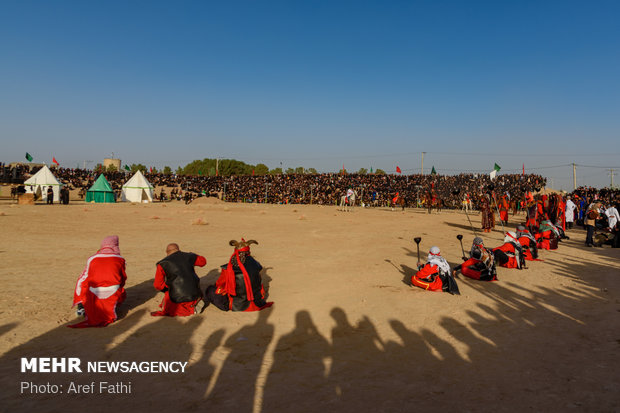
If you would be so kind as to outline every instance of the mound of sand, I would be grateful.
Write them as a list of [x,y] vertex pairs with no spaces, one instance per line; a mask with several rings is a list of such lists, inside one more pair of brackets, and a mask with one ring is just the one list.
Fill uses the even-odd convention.
[[200,197],[193,200],[190,205],[213,205],[226,204],[226,202],[221,200],[216,197],[206,197],[202,196],[204,197]]

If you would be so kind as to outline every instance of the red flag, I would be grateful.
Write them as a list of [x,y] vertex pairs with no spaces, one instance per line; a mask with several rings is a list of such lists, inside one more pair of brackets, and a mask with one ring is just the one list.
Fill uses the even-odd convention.
[[402,173],[401,169],[398,167],[400,166],[396,166],[396,172],[398,173]]
[[150,168],[150,172],[151,174],[153,169],[151,166]]
[[255,176],[255,171],[253,168],[252,175],[253,176]]
[[56,157],[53,157],[53,163],[56,163],[54,164],[59,165],[58,161],[54,158]]
[[525,175],[525,171],[524,164],[523,162],[523,170],[522,174]]
[[344,164],[343,162],[342,172],[343,176],[345,173],[345,169]]

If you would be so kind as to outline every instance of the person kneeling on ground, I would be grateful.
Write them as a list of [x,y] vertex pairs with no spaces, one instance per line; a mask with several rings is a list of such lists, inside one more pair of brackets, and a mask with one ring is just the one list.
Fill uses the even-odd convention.
[[454,268],[452,272],[452,276],[456,276],[459,271],[464,275],[470,278],[482,281],[497,281],[497,276],[496,267],[493,253],[484,247],[482,238],[476,237],[473,241],[469,259]]
[[500,266],[508,268],[526,269],[522,246],[518,240],[515,232],[510,231],[506,233],[504,240],[504,244],[493,249],[495,260]]
[[74,293],[73,305],[79,306],[76,314],[85,316],[85,320],[79,323],[67,326],[73,328],[103,327],[117,320],[116,307],[125,300],[126,295],[124,287],[127,276],[125,272],[125,260],[120,254],[118,235],[105,237],[98,252],[88,259],[84,270],[78,279]]
[[528,231],[524,225],[517,225],[516,237],[522,247],[524,259],[530,261],[534,261],[538,260],[538,251],[537,244],[536,240],[532,234]]
[[538,245],[537,245],[539,249],[554,250],[558,248],[558,243],[560,238],[560,234],[557,228],[549,220],[545,220],[541,222],[539,227],[538,232],[535,236],[538,241]]
[[215,285],[210,286],[205,290],[204,305],[201,312],[211,303],[223,311],[258,311],[272,306],[274,302],[266,302],[264,289],[260,273],[263,268],[250,254],[250,245],[259,243],[254,240],[245,241],[242,237],[240,242],[232,240],[228,243],[236,248],[227,265],[223,265],[221,273]]
[[154,287],[165,294],[160,306],[161,310],[150,313],[153,316],[189,316],[196,313],[196,305],[202,298],[202,292],[199,285],[200,281],[194,269],[195,266],[203,267],[207,262],[205,257],[195,254],[180,251],[178,244],[172,243],[167,246],[166,251],[167,256],[158,262],[155,276]]
[[429,291],[444,291],[453,294],[460,295],[458,286],[450,271],[450,267],[447,261],[441,256],[439,247],[433,246],[430,250],[428,255],[426,264],[424,265],[418,261],[418,270],[416,274],[412,276],[411,280],[412,284]]

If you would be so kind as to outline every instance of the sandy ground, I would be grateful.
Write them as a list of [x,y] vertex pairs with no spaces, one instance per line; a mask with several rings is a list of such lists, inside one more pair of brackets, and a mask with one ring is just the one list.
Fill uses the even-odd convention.
[[[416,263],[415,236],[422,236],[422,255],[433,245],[439,245],[451,265],[459,264],[462,253],[456,235],[464,233],[466,250],[474,236],[462,212],[426,213],[420,210],[358,209],[351,213],[338,212],[335,207],[226,204],[206,199],[187,206],[179,202],[160,204],[85,204],[20,206],[0,203],[0,275],[3,287],[0,297],[0,411],[74,412],[81,411],[217,411],[259,412],[540,411],[620,411],[620,250],[582,248],[585,231],[573,229],[557,251],[543,251],[542,262],[529,263],[529,270],[499,269],[499,282],[487,283],[459,278],[460,296],[422,291],[407,285]],[[168,242],[178,242],[183,250],[205,255],[209,263],[198,271],[204,287],[213,282],[233,251],[227,241],[243,237],[260,242],[251,251],[266,269],[263,275],[273,307],[258,313],[224,313],[211,306],[203,314],[181,319],[150,317],[163,296],[152,288],[155,266]],[[71,305],[73,287],[88,257],[96,251],[104,235],[119,234],[121,251],[127,262],[127,298],[121,319],[106,328],[72,329],[64,327],[76,320]],[[186,373],[20,373],[21,357],[79,357],[84,368],[88,361],[188,361]],[[100,382],[131,384],[131,394],[99,394]],[[32,394],[31,390],[21,391],[22,384],[64,386],[59,394]],[[94,381],[95,394],[68,394],[70,384],[87,385]],[[501,229],[485,237],[488,246],[500,245]],[[471,218],[478,229],[480,222],[477,214]]]

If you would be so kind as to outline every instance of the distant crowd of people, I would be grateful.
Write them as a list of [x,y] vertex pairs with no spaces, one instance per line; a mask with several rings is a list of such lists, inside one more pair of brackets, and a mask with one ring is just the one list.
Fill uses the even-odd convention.
[[[539,175],[501,175],[491,182],[488,175],[464,174],[451,176],[433,175],[342,174],[338,173],[310,174],[287,174],[252,176],[195,176],[144,172],[145,177],[153,186],[163,188],[155,192],[155,198],[159,200],[190,200],[202,196],[217,196],[229,202],[336,205],[348,190],[355,191],[357,203],[372,206],[391,206],[397,198],[403,206],[422,206],[429,192],[438,200],[443,208],[462,208],[464,201],[476,210],[479,206],[479,197],[489,186],[493,187],[496,193],[509,193],[516,199],[522,198],[526,191],[540,191],[546,184],[546,178]],[[72,189],[80,189],[83,194],[95,181],[97,174],[89,170],[61,168],[54,170],[55,176]],[[127,181],[129,173],[121,172],[105,172],[104,174],[114,190],[120,193],[123,184]]]
[[[430,207],[454,209],[483,210],[512,209],[516,211],[523,210],[527,193],[539,193],[546,185],[546,178],[532,174],[504,174],[491,181],[487,174],[427,175],[347,174],[334,173],[312,174],[285,174],[254,176],[200,176],[154,173],[144,171],[145,178],[155,187],[160,187],[154,194],[154,200],[176,200],[188,203],[201,196],[216,196],[228,202],[337,205],[344,195],[355,194],[356,205],[373,206]],[[620,189],[581,187],[566,196],[576,204],[577,217],[574,222],[582,222],[588,206],[598,200],[607,209],[620,200]],[[53,172],[67,190],[77,190],[82,199],[99,175],[95,171],[76,168],[54,168]],[[39,170],[39,166],[31,168],[26,165],[7,166],[0,163],[0,177],[4,182],[21,183]],[[130,172],[103,172],[119,199],[122,186],[130,176]],[[12,191],[14,196],[20,192],[16,185]]]

